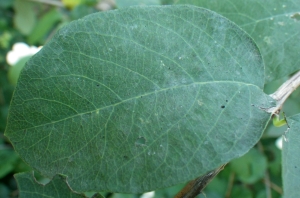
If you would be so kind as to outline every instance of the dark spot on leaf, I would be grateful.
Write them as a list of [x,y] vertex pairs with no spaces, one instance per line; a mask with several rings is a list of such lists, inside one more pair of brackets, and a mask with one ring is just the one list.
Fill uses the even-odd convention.
[[140,146],[142,146],[146,144],[146,139],[144,137],[140,137],[136,139],[135,144],[135,145]]
[[130,159],[129,158],[129,157],[125,155],[125,156],[122,157],[126,160]]
[[228,102],[228,100],[225,101]]
[[297,168],[297,166],[294,167]]
[[225,105],[222,105],[221,108],[225,108]]
[[97,88],[98,87],[101,85],[97,84]]
[[291,18],[296,20],[299,21],[300,21],[300,13],[296,13],[292,15]]

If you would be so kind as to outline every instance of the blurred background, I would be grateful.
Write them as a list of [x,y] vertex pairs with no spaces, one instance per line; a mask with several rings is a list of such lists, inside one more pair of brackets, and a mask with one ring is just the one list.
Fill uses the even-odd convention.
[[[18,197],[18,190],[13,174],[30,170],[30,169],[18,156],[4,135],[9,106],[18,77],[21,70],[32,55],[38,52],[40,48],[48,42],[58,30],[66,24],[72,21],[92,13],[127,7],[134,5],[154,5],[173,4],[175,0],[0,0],[0,198],[13,197]],[[225,168],[209,185],[199,197],[218,198],[225,197],[262,198],[269,197],[278,198],[282,197],[281,162],[281,147],[282,135],[287,127],[275,128],[271,123],[266,130],[260,142],[244,156],[229,163]],[[103,196],[112,198],[123,197],[144,197],[172,197],[183,188],[184,184],[140,195],[122,194],[103,192]],[[298,90],[289,98],[284,107],[283,111],[290,116],[300,111],[300,106],[299,101],[300,91]],[[268,94],[273,93],[288,77],[269,83],[265,85],[265,92]],[[45,182],[41,176],[37,175],[41,182]]]

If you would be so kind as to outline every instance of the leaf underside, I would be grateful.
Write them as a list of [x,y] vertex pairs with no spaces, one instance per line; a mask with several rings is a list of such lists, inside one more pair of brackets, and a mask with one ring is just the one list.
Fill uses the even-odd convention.
[[300,114],[297,114],[287,119],[287,121],[290,127],[290,129],[286,132],[285,137],[283,141],[282,158],[282,173],[284,193],[284,197],[291,198],[295,198],[300,196],[299,188],[300,180],[299,176],[300,174],[300,158],[299,154],[300,146],[299,142],[300,142],[299,130],[300,126]]
[[[15,178],[18,184],[19,196],[21,198],[37,198],[44,197],[51,198],[49,197],[58,198],[63,198],[67,197],[72,198],[83,198],[87,197],[83,194],[80,194],[75,192],[70,189],[66,182],[66,178],[63,176],[56,175],[50,182],[45,185],[38,183],[35,179],[33,175],[33,172],[27,172],[25,173],[20,173],[15,175]],[[95,194],[92,198],[99,198],[104,197],[99,194]]]
[[299,55],[300,47],[299,43],[300,37],[300,21],[298,16],[300,16],[300,5],[298,0],[283,0],[279,1],[269,0],[265,1],[255,0],[242,1],[234,0],[180,0],[175,3],[182,4],[190,4],[200,6],[214,11],[224,16],[238,24],[241,28],[251,35],[251,36],[257,44],[261,51],[266,67],[265,76],[266,74],[266,83],[267,83],[288,75],[300,69],[300,62]]
[[35,169],[49,177],[59,174],[67,175],[70,187],[78,192],[97,191],[129,192],[134,193],[148,191],[169,186],[190,180],[229,161],[246,153],[259,139],[270,117],[263,109],[274,105],[272,99],[262,92],[264,81],[264,66],[257,47],[249,36],[228,20],[213,12],[192,6],[154,6],[152,7],[137,7],[93,14],[70,24],[60,30],[53,39],[27,63],[20,76],[10,108],[6,134],[22,158]]

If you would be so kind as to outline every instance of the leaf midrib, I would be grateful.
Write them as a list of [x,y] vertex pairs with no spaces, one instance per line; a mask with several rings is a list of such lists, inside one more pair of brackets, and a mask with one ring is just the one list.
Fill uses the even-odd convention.
[[[227,84],[227,83],[231,84],[235,84],[247,86],[252,86],[257,88],[261,90],[257,85],[247,83],[243,82],[235,81],[210,81],[206,82],[194,82],[189,84],[177,86],[174,86],[150,92],[135,96],[135,97],[128,98],[116,103],[106,106],[102,107],[89,111],[88,111],[81,113],[76,114],[62,119],[38,125],[31,127],[21,129],[15,132],[32,129],[48,125],[49,124],[53,124],[73,118],[78,116],[82,116],[89,113],[93,113],[99,111],[122,104],[129,101],[143,97],[162,92],[174,89],[196,85],[201,85],[212,84],[217,83],[215,84],[223,83]],[[17,105],[12,105],[12,107],[15,106]]]

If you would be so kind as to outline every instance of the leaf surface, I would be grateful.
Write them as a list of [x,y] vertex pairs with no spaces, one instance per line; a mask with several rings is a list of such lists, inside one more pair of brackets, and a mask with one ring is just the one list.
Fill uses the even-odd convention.
[[[83,194],[80,194],[75,192],[71,190],[66,182],[66,177],[57,175],[50,182],[45,185],[38,183],[34,177],[32,172],[28,172],[24,173],[20,173],[15,175],[15,179],[16,179],[18,185],[19,195],[20,198],[38,198],[43,197],[52,198],[50,197],[57,198],[63,198],[67,197],[74,198],[83,198],[87,197]],[[99,194],[98,193],[93,196],[93,198],[99,198],[104,197]]]
[[299,155],[300,147],[300,143],[299,145],[300,139],[299,133],[300,123],[300,114],[297,114],[287,119],[288,125],[289,123],[290,128],[286,134],[285,133],[285,137],[286,141],[283,141],[282,158],[282,169],[284,197],[291,198],[295,198],[300,196],[299,186],[300,182],[300,177],[299,179],[300,171],[300,153]]
[[137,193],[170,186],[190,180],[229,161],[246,153],[259,139],[270,117],[263,109],[274,105],[272,99],[262,91],[264,80],[264,71],[263,62],[258,50],[252,39],[234,24],[216,13],[193,6],[155,6],[151,7],[136,7],[93,14],[70,24],[60,30],[53,39],[37,54],[29,61],[21,73],[10,108],[6,133],[17,151],[27,163],[48,177],[58,174],[68,175],[68,182],[73,189],[80,192],[93,191],[104,191]]
[[300,47],[299,43],[300,39],[300,5],[298,0],[283,0],[279,1],[269,0],[265,1],[255,0],[242,1],[234,0],[178,0],[177,4],[191,4],[207,8],[223,15],[237,24],[248,33],[250,34],[260,49],[266,66],[266,83],[288,75],[300,69],[300,64],[299,55]]

